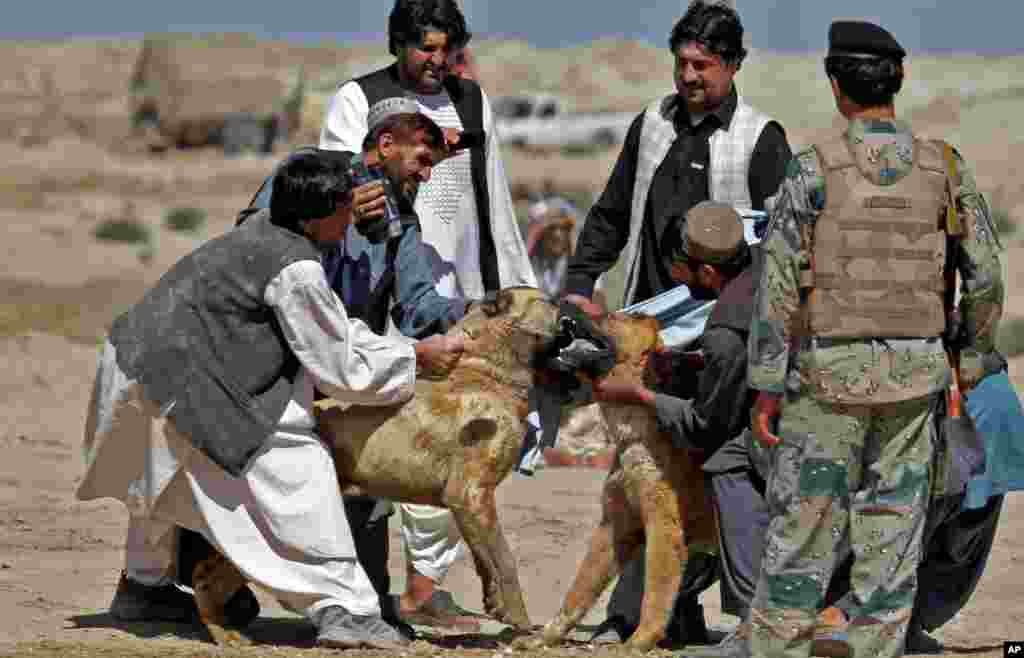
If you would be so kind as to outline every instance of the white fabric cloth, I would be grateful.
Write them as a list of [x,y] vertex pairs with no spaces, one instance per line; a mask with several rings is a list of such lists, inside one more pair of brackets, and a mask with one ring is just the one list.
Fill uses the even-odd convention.
[[[435,167],[428,182],[421,186],[414,206],[421,223],[423,241],[429,251],[438,291],[447,296],[481,298],[484,293],[479,267],[479,230],[475,197],[470,174],[470,153],[464,152]],[[502,286],[537,286],[513,206],[488,98],[483,94],[482,119],[486,137],[487,184],[490,198],[491,227],[498,259],[499,275]],[[350,81],[341,86],[329,103],[320,137],[320,148],[360,152],[367,129],[368,102],[358,82]],[[413,95],[422,112],[441,126],[462,129],[462,124],[446,91],[436,95]]]
[[200,532],[252,581],[273,592],[285,607],[310,615],[326,605],[339,604],[356,614],[380,615],[377,596],[365,572],[358,563],[329,448],[316,436],[312,407],[314,384],[340,401],[369,405],[398,404],[414,394],[415,353],[410,341],[378,336],[359,320],[349,321],[343,305],[328,285],[320,262],[300,261],[287,266],[268,285],[263,297],[278,317],[286,340],[300,361],[292,396],[274,432],[250,463],[242,479],[229,475],[193,446],[127,376],[118,368],[115,347],[108,341],[102,351],[86,425],[85,450],[87,473],[76,495],[82,500],[109,496],[124,501],[131,515],[125,563],[131,577],[153,584],[170,573],[176,550],[171,532],[176,524]]
[[467,548],[461,537],[451,514],[447,509],[426,505],[404,503],[399,505],[401,512],[401,530],[406,561],[417,572],[440,584],[455,561],[465,555]]

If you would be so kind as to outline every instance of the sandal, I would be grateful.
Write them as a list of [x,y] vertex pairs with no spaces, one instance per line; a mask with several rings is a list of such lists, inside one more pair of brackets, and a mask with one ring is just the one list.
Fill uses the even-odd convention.
[[480,616],[464,609],[456,603],[449,591],[437,590],[432,594],[430,599],[414,610],[408,611],[400,609],[399,614],[404,621],[415,626],[426,626],[476,632],[480,630]]

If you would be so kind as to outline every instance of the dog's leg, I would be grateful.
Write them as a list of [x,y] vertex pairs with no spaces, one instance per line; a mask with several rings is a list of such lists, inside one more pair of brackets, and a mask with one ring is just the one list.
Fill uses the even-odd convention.
[[602,499],[602,520],[592,533],[587,553],[579,567],[575,578],[564,600],[559,612],[544,628],[540,642],[533,645],[554,646],[563,641],[566,636],[590,610],[612,580],[620,574],[625,565],[633,558],[641,543],[639,518],[628,506],[621,488],[606,486]]
[[460,531],[473,555],[475,565],[483,587],[485,610],[497,620],[520,629],[529,629],[531,625],[519,581],[514,557],[501,528],[497,515],[493,487],[465,497],[463,503],[450,507]]
[[192,578],[194,594],[201,621],[216,644],[230,646],[244,646],[251,643],[245,638],[236,630],[224,628],[227,621],[225,606],[232,595],[245,585],[246,581],[235,565],[214,549],[209,556],[197,562],[193,570]]
[[645,482],[641,496],[642,511],[646,540],[644,593],[639,624],[636,630],[626,643],[631,649],[645,651],[652,649],[665,635],[677,591],[681,581],[682,566],[686,563],[686,552],[682,524],[683,515],[680,506],[680,499],[674,488],[664,480]]
[[483,587],[485,611],[496,619],[519,629],[529,629],[531,625],[519,581],[515,559],[502,530],[496,508],[495,489],[507,473],[511,465],[503,469],[498,462],[504,449],[502,442],[505,436],[521,437],[522,428],[517,421],[506,425],[499,420],[478,417],[468,421],[460,431],[460,442],[464,447],[460,455],[461,459],[450,464],[452,476],[447,482],[442,497],[443,504],[451,511],[462,536],[473,555],[475,565]]

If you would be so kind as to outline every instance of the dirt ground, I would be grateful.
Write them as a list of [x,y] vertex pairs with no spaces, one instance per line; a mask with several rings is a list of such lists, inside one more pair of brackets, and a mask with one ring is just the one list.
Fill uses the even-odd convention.
[[[126,513],[116,502],[75,503],[72,493],[81,474],[80,437],[96,353],[95,347],[51,335],[33,333],[0,340],[0,410],[8,422],[0,437],[0,613],[0,655],[33,656],[68,656],[319,655],[312,647],[313,628],[260,594],[264,612],[248,633],[257,645],[247,650],[219,650],[207,642],[201,630],[185,625],[116,622],[106,611],[121,567]],[[598,514],[598,496],[603,473],[591,468],[544,469],[531,478],[513,475],[498,489],[499,511],[514,551],[532,619],[540,624],[555,613],[569,585]],[[1019,532],[1024,516],[1024,498],[1009,496],[987,571],[970,605],[938,634],[956,655],[1000,656],[1002,641],[1020,637],[1024,616],[1018,597],[1024,584],[1024,533]],[[403,656],[497,656],[509,653],[500,625],[488,622],[479,635],[435,635],[410,647]],[[446,584],[463,605],[480,610],[480,587],[466,560],[456,565]],[[589,645],[580,639],[564,649],[543,652],[552,657],[592,654],[614,656],[625,653],[611,645]],[[704,595],[709,620],[724,627],[736,621],[719,613],[717,588]],[[400,591],[404,566],[394,526],[391,559],[396,591]],[[589,626],[600,621],[600,610],[586,620]]]
[[[126,512],[115,502],[76,503],[72,495],[82,473],[81,443],[85,412],[96,361],[97,341],[110,319],[140,296],[173,262],[208,238],[227,230],[278,157],[226,159],[214,150],[169,153],[159,158],[132,151],[129,145],[102,145],[77,132],[45,140],[0,137],[0,418],[0,551],[0,655],[51,657],[242,655],[312,656],[313,628],[261,594],[263,613],[248,633],[257,645],[244,651],[217,649],[194,627],[169,624],[120,624],[106,613],[123,561]],[[573,576],[599,512],[598,497],[604,473],[596,469],[564,468],[540,470],[534,478],[513,475],[498,489],[499,511],[515,552],[532,620],[540,625],[556,612]],[[1024,639],[1024,498],[1012,494],[1007,500],[988,568],[968,608],[937,633],[952,655],[1002,656],[1002,641]],[[539,183],[549,178],[572,188],[602,189],[618,150],[588,158],[508,153],[507,166],[513,183]],[[1024,196],[1015,167],[1022,150],[1021,140],[1000,138],[968,146],[984,191],[998,191],[998,203],[1018,223],[1024,219]],[[430,635],[402,653],[409,656],[502,656],[510,653],[502,626],[491,622],[478,635]],[[153,236],[147,246],[96,241],[91,233],[101,222],[121,219],[149,225]],[[1012,240],[1005,256],[1008,286],[1007,317],[1024,317],[1022,248]],[[456,565],[445,584],[463,606],[481,610],[479,585],[467,559]],[[194,235],[161,227],[165,210],[188,205],[206,210],[209,222]],[[542,652],[545,656],[623,655],[615,646],[587,644],[585,632],[566,648]],[[716,587],[703,597],[709,621],[724,629],[736,621],[720,614]],[[404,567],[397,531],[393,526],[391,563],[395,589],[400,592]],[[125,119],[119,100],[107,98],[102,105],[115,122]],[[1024,383],[1024,363],[1018,357],[1010,365],[1018,390]],[[600,622],[604,598],[585,623]],[[798,144],[808,136],[793,130],[791,140]],[[347,656],[385,655],[379,652],[348,652]]]

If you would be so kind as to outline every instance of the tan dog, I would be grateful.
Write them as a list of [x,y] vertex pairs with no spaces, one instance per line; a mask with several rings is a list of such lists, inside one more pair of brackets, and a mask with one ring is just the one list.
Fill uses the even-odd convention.
[[[493,299],[474,304],[466,315],[449,333],[463,333],[467,347],[456,365],[443,379],[417,379],[415,397],[401,406],[381,407],[325,405],[319,415],[321,435],[333,445],[336,468],[343,493],[372,495],[399,501],[434,505],[449,508],[471,552],[482,583],[485,610],[496,619],[520,629],[529,629],[530,622],[517,574],[515,560],[500,526],[495,503],[495,489],[516,464],[524,433],[528,393],[535,375],[531,367],[535,355],[553,340],[557,327],[558,307],[533,288],[511,288],[500,291]],[[214,555],[194,568],[194,587],[201,618],[217,642],[238,640],[238,635],[224,631],[224,603],[243,581],[229,561]]]
[[[559,644],[592,607],[607,586],[646,543],[644,595],[639,625],[626,644],[629,648],[647,651],[663,639],[690,546],[714,546],[717,540],[712,506],[705,492],[704,476],[696,459],[687,451],[674,448],[669,438],[660,436],[654,411],[644,406],[601,402],[600,406],[616,449],[615,461],[602,489],[602,520],[591,536],[589,548],[558,614],[544,628],[541,637],[519,643],[529,648]],[[617,363],[607,377],[637,380],[647,376],[648,355],[659,346],[659,324],[654,318],[617,313],[605,317],[600,327],[616,341]]]

